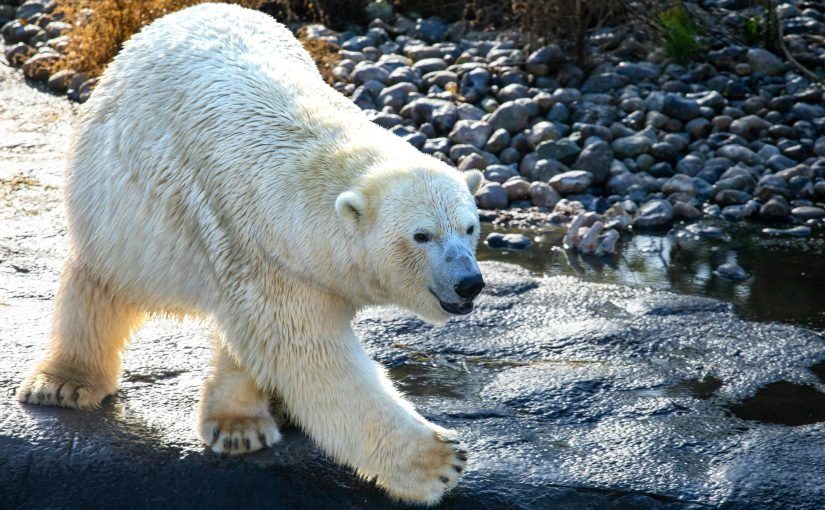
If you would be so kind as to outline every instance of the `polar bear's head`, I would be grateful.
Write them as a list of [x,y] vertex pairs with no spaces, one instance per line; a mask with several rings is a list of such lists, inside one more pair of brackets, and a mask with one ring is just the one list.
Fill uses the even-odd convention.
[[363,275],[372,301],[378,303],[393,303],[409,309],[430,322],[443,322],[451,316],[469,314],[473,309],[473,300],[485,285],[475,255],[480,227],[473,195],[481,183],[482,177],[479,171],[460,172],[444,167],[382,172],[379,177],[367,180],[361,186],[345,191],[338,196],[335,206],[339,215],[358,238],[364,261],[362,268],[367,274]]

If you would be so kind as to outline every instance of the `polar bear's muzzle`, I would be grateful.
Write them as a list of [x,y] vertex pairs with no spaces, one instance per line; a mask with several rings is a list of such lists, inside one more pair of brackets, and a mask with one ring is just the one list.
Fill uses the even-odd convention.
[[455,285],[453,290],[462,300],[457,302],[449,302],[442,299],[432,289],[428,289],[438,301],[442,309],[451,314],[460,315],[466,315],[473,311],[474,307],[473,300],[481,291],[485,285],[484,281],[480,273],[475,273],[464,277]]

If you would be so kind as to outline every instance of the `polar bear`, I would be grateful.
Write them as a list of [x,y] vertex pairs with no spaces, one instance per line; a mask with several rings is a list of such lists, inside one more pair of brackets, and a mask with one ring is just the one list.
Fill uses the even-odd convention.
[[68,163],[66,198],[72,248],[62,277],[48,353],[18,389],[18,399],[26,403],[90,409],[117,390],[122,352],[132,331],[152,312],[211,316],[217,326],[214,362],[201,394],[199,436],[215,451],[234,455],[274,445],[281,436],[268,408],[269,396],[277,392],[291,417],[326,453],[403,501],[435,504],[459,479],[466,462],[466,451],[453,432],[426,421],[395,389],[382,368],[369,358],[350,327],[357,310],[370,305],[396,303],[435,323],[470,312],[484,282],[474,255],[480,229],[473,195],[483,178],[477,171],[462,173],[419,151],[367,119],[352,103],[324,83],[308,54],[286,28],[265,14],[231,5],[203,4],[174,13],[154,22],[130,40],[105,72],[80,116]]

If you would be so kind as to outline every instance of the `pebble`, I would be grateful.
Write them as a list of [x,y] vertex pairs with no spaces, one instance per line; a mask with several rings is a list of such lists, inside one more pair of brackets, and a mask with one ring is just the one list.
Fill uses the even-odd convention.
[[[607,57],[590,72],[573,64],[570,53],[555,44],[531,47],[510,32],[474,32],[438,18],[396,16],[389,2],[369,2],[366,7],[377,20],[361,31],[355,27],[342,34],[317,24],[306,26],[307,36],[341,45],[341,58],[332,71],[337,89],[350,97],[375,124],[385,127],[423,151],[463,169],[483,169],[486,182],[475,198],[481,208],[534,207],[552,209],[561,203],[561,195],[594,211],[624,202],[624,216],[604,217],[604,231],[583,230],[578,242],[587,237],[586,250],[595,250],[611,229],[609,221],[626,228],[633,213],[636,227],[668,225],[675,218],[690,219],[715,215],[737,220],[755,217],[768,221],[797,221],[820,225],[825,215],[825,107],[823,89],[771,52],[725,39],[725,28],[718,34],[702,34],[703,43],[714,50],[686,65],[667,64],[654,55],[620,53],[641,45],[632,36],[595,34],[585,43]],[[69,70],[52,73],[49,68],[65,45],[71,25],[43,11],[43,1],[2,9],[20,17],[3,25],[4,54],[11,65],[22,67],[26,78],[47,81],[50,89],[76,100],[88,99],[96,81]],[[824,14],[805,3],[777,5],[793,53],[822,73],[823,45],[793,34],[825,34]],[[751,11],[731,13],[741,22]],[[575,214],[553,212],[555,218],[572,218]],[[734,5],[740,0],[726,0],[713,5]],[[593,229],[592,221],[581,228]]]
[[580,193],[588,188],[593,181],[593,176],[590,172],[579,170],[573,170],[556,175],[549,180],[549,185],[558,192],[562,194]]
[[504,234],[493,232],[487,236],[485,243],[491,248],[498,249],[521,250],[527,249],[533,242],[523,234]]
[[729,280],[738,281],[744,280],[749,277],[748,273],[740,266],[734,263],[726,263],[719,266],[715,269],[714,273],[721,278]]
[[599,184],[603,183],[609,178],[611,166],[614,159],[613,151],[608,143],[602,140],[597,140],[584,148],[578,156],[571,167],[577,170],[583,170],[591,174],[594,183]]
[[778,57],[772,53],[766,50],[758,48],[750,48],[747,53],[747,59],[750,66],[754,71],[770,76],[779,75],[783,73],[785,68],[784,62]]
[[572,140],[566,138],[561,140],[551,141],[547,141],[538,146],[536,151],[539,158],[544,159],[552,159],[567,164],[574,163],[581,152],[581,148]]
[[802,237],[809,236],[812,232],[811,227],[807,226],[795,226],[797,227],[786,228],[788,229],[769,228],[765,228],[761,231],[767,235],[784,236],[795,236]]
[[673,206],[669,201],[661,199],[653,199],[645,203],[640,207],[637,215],[633,223],[635,227],[642,228],[651,228],[667,226],[673,221]]
[[639,134],[620,138],[613,141],[612,146],[615,156],[621,159],[634,158],[645,153],[651,148],[654,142],[647,136]]
[[496,182],[493,182],[486,184],[479,190],[475,196],[476,202],[479,208],[484,209],[504,209],[509,205],[508,196],[502,185]]
[[825,209],[820,207],[810,206],[798,206],[800,207],[795,207],[790,211],[792,215],[797,217],[803,220],[814,219],[820,219],[825,217]]
[[516,101],[509,101],[500,105],[491,116],[488,121],[493,130],[500,129],[504,129],[511,133],[517,132],[521,130],[526,126],[529,119],[529,111],[525,105]]
[[530,195],[532,204],[537,207],[545,207],[552,210],[561,199],[561,197],[549,184],[541,182],[534,182],[530,184]]

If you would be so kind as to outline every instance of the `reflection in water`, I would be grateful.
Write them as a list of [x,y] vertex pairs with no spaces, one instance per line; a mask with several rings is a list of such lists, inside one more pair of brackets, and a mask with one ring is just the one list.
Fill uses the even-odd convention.
[[[760,233],[756,228],[718,223],[725,230],[721,236],[700,237],[680,226],[664,234],[643,234],[625,235],[620,242],[620,252],[611,257],[583,255],[562,248],[564,229],[550,228],[539,232],[514,230],[533,239],[534,243],[528,250],[517,252],[493,250],[481,244],[479,248],[479,259],[507,261],[518,264],[536,273],[550,275],[561,274],[576,275],[584,280],[672,290],[676,292],[717,298],[737,305],[745,318],[753,320],[790,322],[825,331],[825,264],[821,263],[825,255],[825,239],[821,234],[808,239],[771,238]],[[736,282],[721,278],[713,271],[723,263],[737,263],[751,276],[747,280]],[[488,224],[484,224],[482,240],[493,228]]]
[[744,419],[792,426],[805,425],[825,421],[825,395],[810,386],[797,384],[784,381],[779,381],[767,385],[759,389],[753,397],[748,398],[737,404],[730,406],[731,411],[737,416]]

